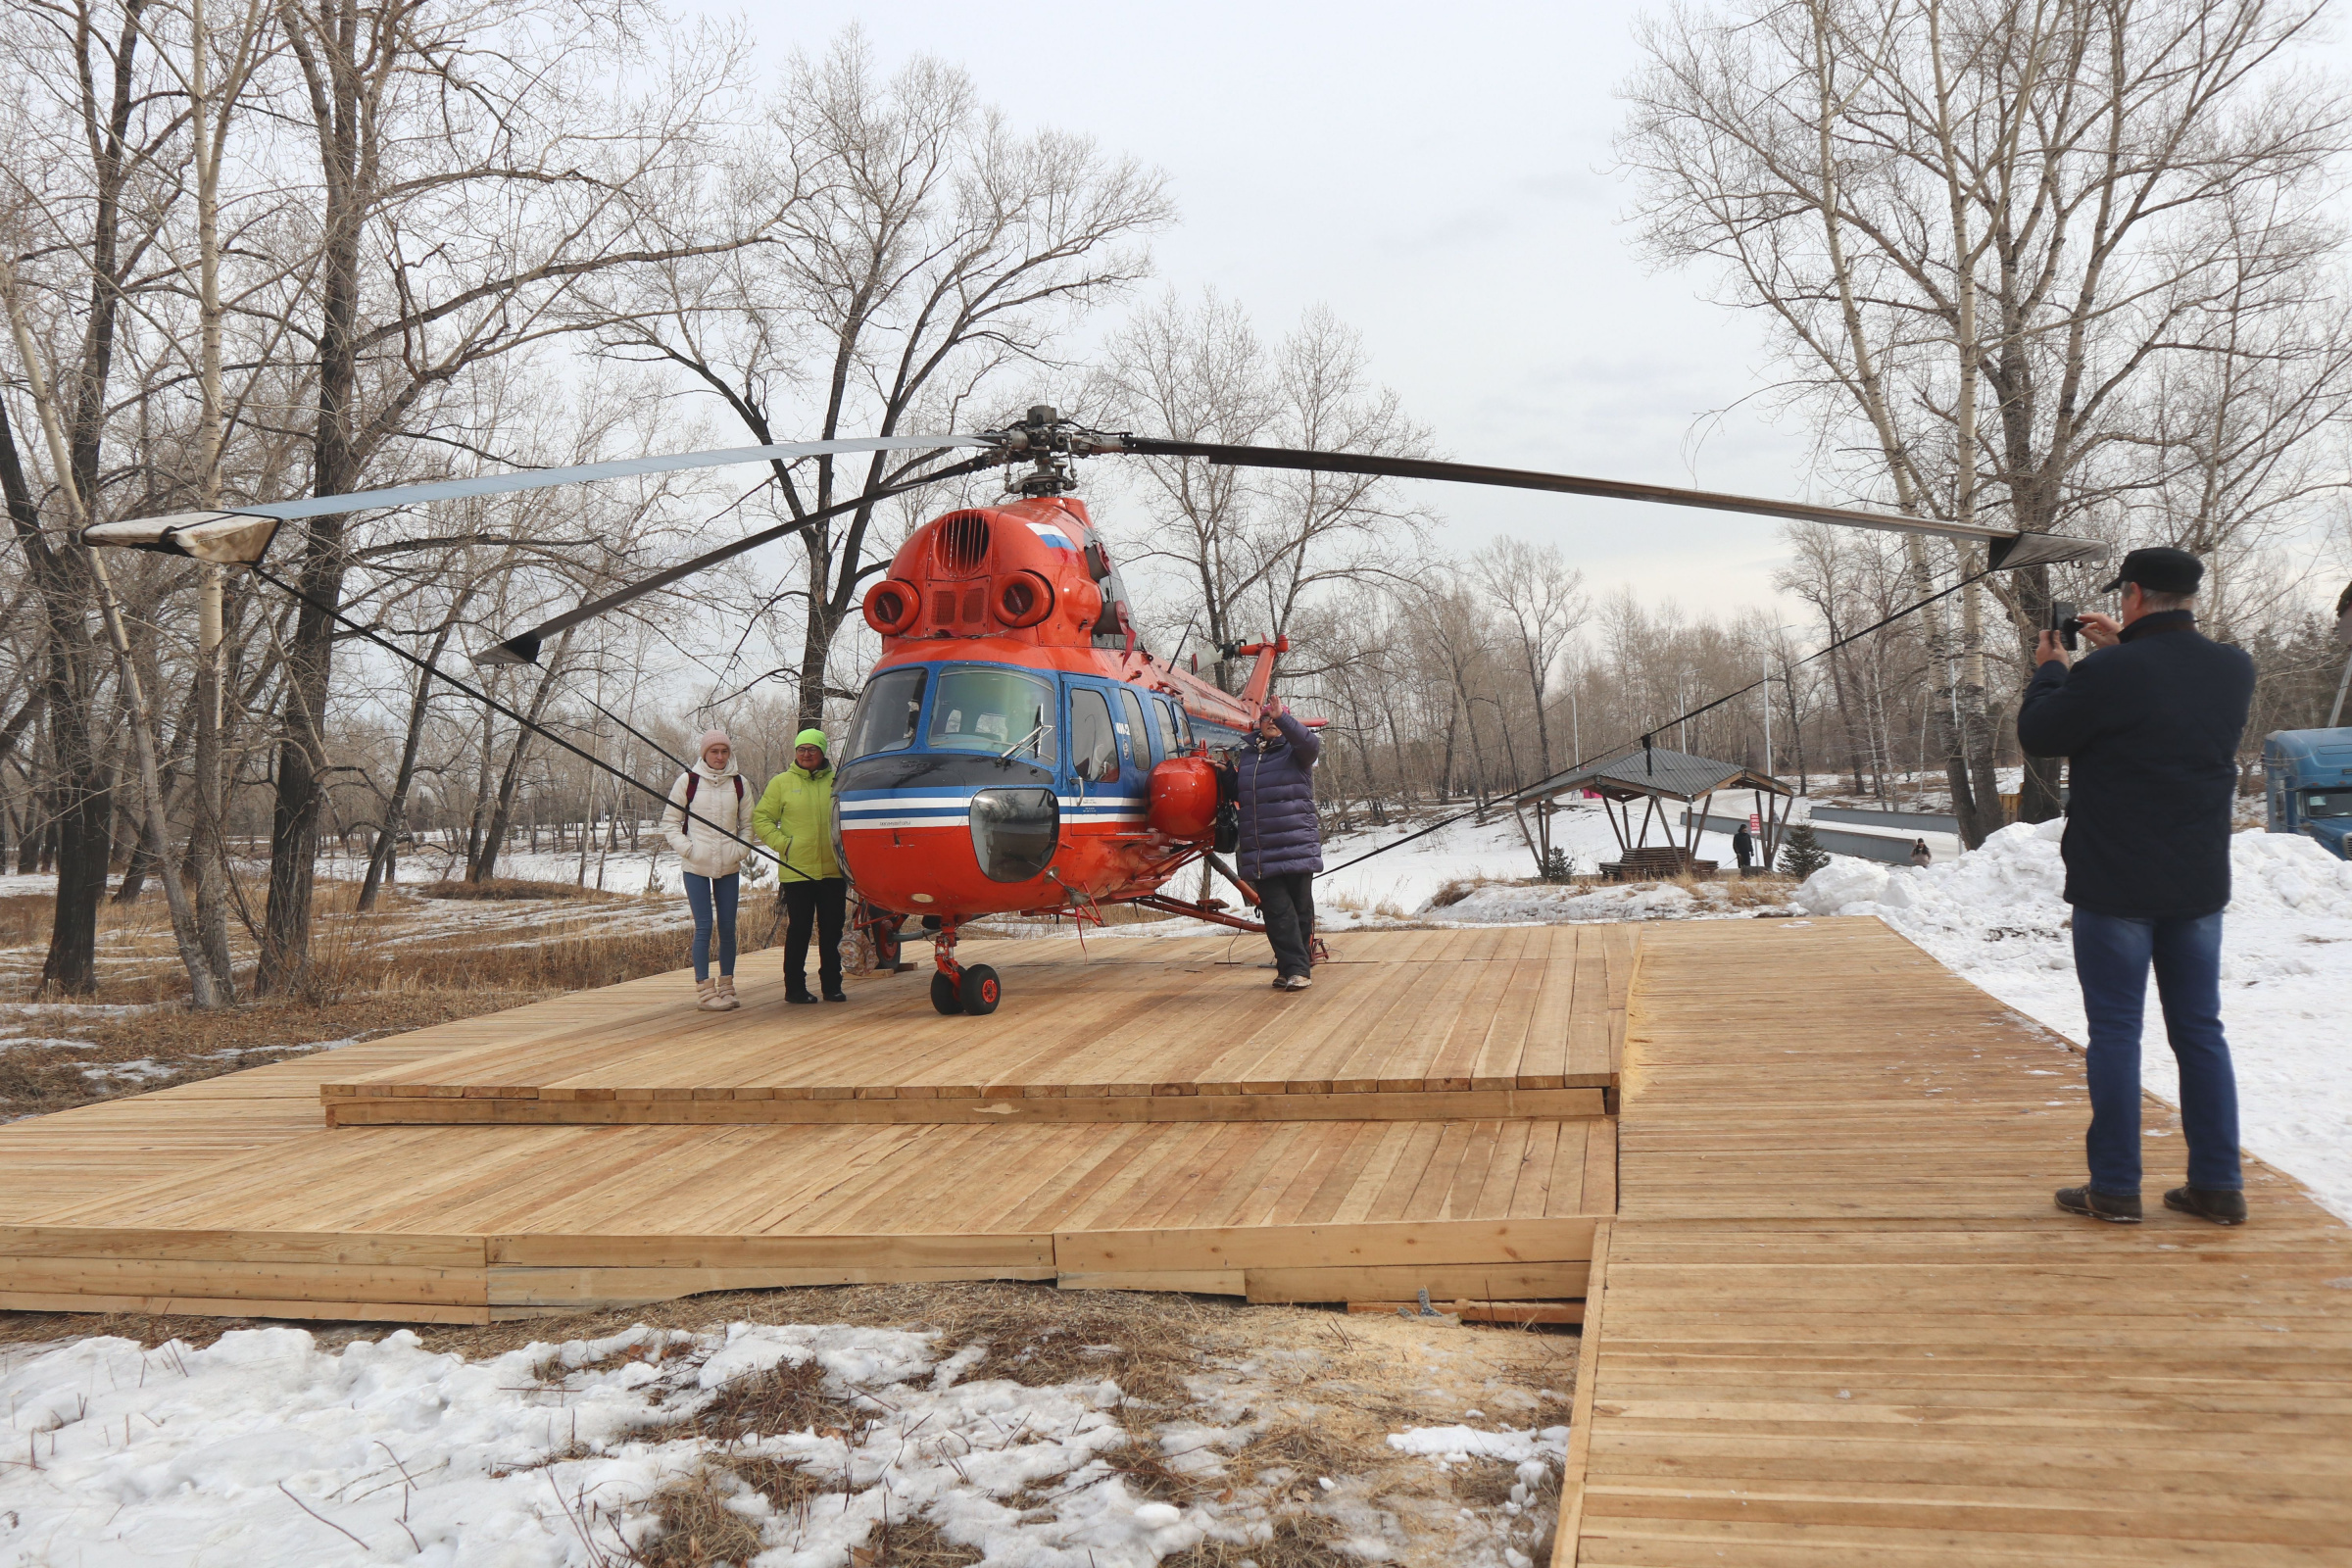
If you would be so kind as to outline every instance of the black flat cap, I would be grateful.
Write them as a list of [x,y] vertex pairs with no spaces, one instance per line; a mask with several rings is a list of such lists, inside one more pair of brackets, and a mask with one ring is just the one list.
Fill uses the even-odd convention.
[[2118,591],[2126,582],[2138,584],[2144,592],[2175,594],[2195,594],[2204,573],[2203,564],[2191,553],[2172,547],[2147,547],[2133,550],[2127,554],[2115,578],[2100,589],[2102,593]]

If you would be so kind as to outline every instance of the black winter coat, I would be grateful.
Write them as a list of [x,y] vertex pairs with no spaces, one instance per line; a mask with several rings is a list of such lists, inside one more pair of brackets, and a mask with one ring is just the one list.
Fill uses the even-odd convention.
[[1285,712],[1276,718],[1284,739],[1269,743],[1252,733],[1248,746],[1235,756],[1236,793],[1240,822],[1239,871],[1244,878],[1322,870],[1319,826],[1313,806],[1312,769],[1320,752],[1319,738],[1296,717]]
[[2058,660],[2040,664],[2023,696],[2018,726],[2019,741],[2030,756],[2070,758],[2070,797],[2062,848],[2068,902],[2095,912],[2130,918],[2194,918],[2220,911],[2230,899],[2230,835],[2237,775],[2235,753],[2247,718],[2256,676],[2245,652],[2214,643],[2195,631],[2189,612],[2148,613],[2125,628],[2119,645],[2089,654],[2071,668]]

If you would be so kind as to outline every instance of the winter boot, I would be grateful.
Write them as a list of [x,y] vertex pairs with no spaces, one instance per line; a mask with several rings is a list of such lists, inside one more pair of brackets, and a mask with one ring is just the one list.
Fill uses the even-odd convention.
[[732,975],[718,975],[714,982],[722,1010],[733,1010],[742,1006]]
[[2247,1216],[2247,1207],[2242,1191],[2206,1189],[2184,1186],[2165,1192],[2163,1202],[2168,1209],[2198,1216],[2220,1225],[2231,1226],[2243,1224]]
[[2138,1224],[2142,1222],[2142,1202],[2137,1195],[2124,1196],[2099,1193],[2085,1186],[2059,1190],[2055,1196],[2056,1206],[2067,1212],[2121,1224]]
[[717,980],[706,978],[697,982],[698,1010],[726,1010],[726,1004],[719,1000]]
[[786,979],[786,1000],[788,1004],[815,1004],[819,999],[808,991],[806,975],[796,976],[787,974]]

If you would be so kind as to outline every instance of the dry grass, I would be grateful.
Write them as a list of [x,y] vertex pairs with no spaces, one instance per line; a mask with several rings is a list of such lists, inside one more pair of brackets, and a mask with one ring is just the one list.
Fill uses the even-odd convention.
[[764,1547],[760,1526],[726,1504],[743,1487],[741,1477],[713,1463],[658,1493],[650,1502],[661,1529],[651,1543],[632,1553],[632,1560],[646,1568],[701,1568],[716,1564],[745,1564]]
[[[0,898],[0,999],[19,1004],[0,1015],[0,1119],[61,1109],[266,1064],[328,1045],[410,1030],[681,967],[689,960],[691,927],[681,899],[621,895],[557,883],[495,881],[483,884],[444,883],[388,891],[368,913],[356,911],[356,884],[320,882],[311,972],[300,995],[265,998],[219,1014],[192,1013],[162,898],[152,893],[137,904],[101,906],[98,997],[39,1001],[39,977],[54,901],[48,896]],[[739,943],[746,953],[764,948],[773,920],[772,898],[744,907]],[[240,930],[235,941],[241,995],[251,994],[253,946]],[[248,906],[259,909],[264,890],[257,884],[244,889]],[[9,1045],[10,1038],[56,1043]]]
[[1475,876],[1452,878],[1441,886],[1430,902],[1431,909],[1448,907],[1459,904],[1484,887],[1494,885],[1519,885],[1500,878]]
[[1337,1532],[1334,1522],[1318,1514],[1287,1511],[1273,1518],[1270,1538],[1242,1544],[1206,1540],[1188,1551],[1161,1558],[1162,1568],[1361,1568],[1363,1559],[1341,1550],[1334,1543]]

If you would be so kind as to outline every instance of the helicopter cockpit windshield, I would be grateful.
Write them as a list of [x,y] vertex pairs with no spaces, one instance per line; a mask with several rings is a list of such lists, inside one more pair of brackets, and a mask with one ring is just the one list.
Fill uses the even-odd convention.
[[961,750],[1031,759],[1051,767],[1057,757],[1054,724],[1056,704],[1052,684],[1010,668],[1000,666],[967,666],[946,670],[939,678],[926,744],[932,750]]

